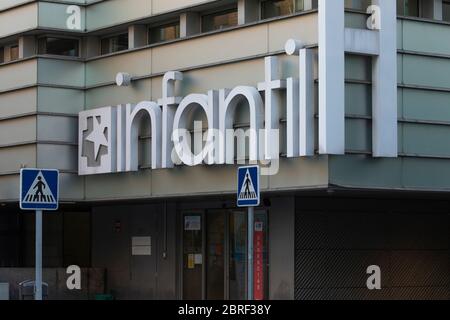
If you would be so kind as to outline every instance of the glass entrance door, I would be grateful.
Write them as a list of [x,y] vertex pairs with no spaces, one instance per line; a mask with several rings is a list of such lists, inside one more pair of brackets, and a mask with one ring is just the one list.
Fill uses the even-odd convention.
[[225,267],[225,254],[226,248],[225,243],[226,221],[225,222],[226,212],[222,211],[218,212],[210,213],[207,214],[206,243],[206,299],[211,300],[221,300],[225,299],[225,287],[224,283]]
[[[200,214],[183,214],[183,221],[184,225],[183,234],[183,299],[207,299],[222,300],[226,299],[243,300],[247,299],[247,214],[245,210],[209,210]],[[259,211],[255,216],[255,222],[263,233],[264,241],[261,245],[260,260],[261,269],[254,269],[261,275],[259,283],[265,288],[267,283],[264,278],[267,274],[266,270],[267,256],[265,238],[266,240],[266,215],[265,211]]]
[[231,211],[229,217],[229,247],[228,292],[229,299],[234,300],[246,300],[247,276],[247,258],[247,214],[243,211]]
[[187,300],[199,300],[203,298],[203,228],[203,219],[202,214],[185,214],[183,217],[183,298]]

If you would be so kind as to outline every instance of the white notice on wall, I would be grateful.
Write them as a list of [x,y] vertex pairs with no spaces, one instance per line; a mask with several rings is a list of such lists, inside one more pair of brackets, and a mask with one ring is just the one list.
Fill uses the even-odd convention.
[[132,237],[132,246],[151,246],[151,237],[147,236],[149,237]]
[[136,247],[132,247],[132,255],[135,256],[151,256],[151,246],[134,246]]
[[201,265],[203,263],[202,254],[195,254],[194,261],[195,264],[197,265]]
[[199,216],[185,216],[184,230],[189,231],[196,231],[201,230],[201,217]]
[[152,254],[151,245],[151,237],[132,237],[132,255],[135,256],[149,256]]

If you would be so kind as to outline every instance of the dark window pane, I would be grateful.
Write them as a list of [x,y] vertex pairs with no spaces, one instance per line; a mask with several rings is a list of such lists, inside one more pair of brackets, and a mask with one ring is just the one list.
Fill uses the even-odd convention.
[[203,250],[202,217],[199,215],[185,215],[184,218],[183,245],[183,299],[190,300],[197,300],[202,299],[202,263],[195,263],[195,257],[201,257],[203,261]]
[[450,23],[450,1],[448,2],[443,2],[443,20],[445,21],[449,21]]
[[176,39],[180,37],[180,30],[179,22],[174,23],[156,27],[150,29],[149,36],[149,43],[152,43],[150,44]]
[[0,47],[0,63],[4,63],[4,48],[2,47]]
[[407,16],[411,16],[418,17],[419,15],[419,1],[417,0],[398,0],[397,3],[397,10],[398,15]]
[[10,59],[11,61],[18,60],[19,58],[19,49],[18,45],[14,45],[16,46],[11,46],[10,49]]
[[419,1],[417,0],[406,0],[405,3],[405,15],[410,16],[418,17],[419,15]]
[[262,9],[261,15],[263,19],[272,18],[274,17],[287,15],[304,10],[304,0],[266,0],[261,3],[261,11]]
[[101,40],[101,54],[105,54],[117,52],[127,50],[128,48],[128,33],[124,33],[116,36],[105,38]]
[[371,0],[361,0],[357,1],[351,1],[345,2],[345,8],[352,9],[361,10],[366,11],[367,7],[371,5]]
[[224,300],[224,283],[225,261],[225,212],[209,213],[207,218],[206,239],[207,243],[206,247],[207,253],[206,293],[206,298],[209,300]]
[[112,52],[116,52],[126,50],[128,49],[128,34],[126,33],[127,34],[122,34],[116,37],[113,37],[112,40]]
[[229,298],[232,300],[246,300],[246,287],[247,279],[246,275],[247,261],[247,216],[245,211],[236,211],[230,213],[230,242],[229,247],[230,247],[229,270]]
[[43,38],[39,40],[39,54],[46,54],[77,57],[79,56],[79,41],[76,39],[64,39],[48,37],[49,38]]
[[202,31],[205,32],[236,26],[238,21],[237,9],[230,10],[224,11],[202,16]]
[[110,45],[109,47],[110,40],[109,38],[105,38],[101,40],[101,53],[102,55],[110,53]]
[[399,15],[403,16],[404,14],[404,0],[397,0],[397,15]]

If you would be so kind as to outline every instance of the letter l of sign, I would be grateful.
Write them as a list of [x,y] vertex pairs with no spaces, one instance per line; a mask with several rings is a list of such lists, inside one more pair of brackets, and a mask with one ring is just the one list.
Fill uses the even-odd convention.
[[374,157],[398,157],[397,91],[397,51],[396,2],[391,0],[373,0],[369,10],[375,16],[370,18],[373,23],[369,23],[375,30],[345,28],[344,0],[319,0],[319,153],[324,154],[345,154],[345,52],[355,54],[372,56],[372,145]]

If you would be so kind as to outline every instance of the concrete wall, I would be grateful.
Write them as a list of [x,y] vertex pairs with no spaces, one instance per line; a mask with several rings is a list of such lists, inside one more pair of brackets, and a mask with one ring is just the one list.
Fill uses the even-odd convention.
[[0,268],[13,266],[18,264],[20,260],[19,254],[20,246],[19,237],[20,239],[20,225],[18,217],[16,214],[8,213],[2,213],[0,216],[0,253],[1,251],[0,260]]
[[[173,299],[181,297],[180,276],[182,263],[179,257],[181,246],[179,222],[182,212],[203,210],[222,209],[224,205],[228,207],[233,207],[233,201],[224,199],[223,201],[203,201],[181,202],[169,201],[165,210],[164,204],[146,205],[128,205],[97,207],[93,208],[92,221],[92,260],[93,267],[106,269],[106,291],[111,293],[119,299]],[[281,197],[279,198],[270,198],[271,204],[267,209],[269,214],[269,248],[269,299],[294,299],[294,230],[295,206],[293,197]],[[132,236],[152,236],[152,256],[131,256],[131,240]],[[120,225],[120,230],[115,229]],[[162,257],[166,252],[166,258]]]
[[[5,106],[0,109],[1,129],[8,133],[0,145],[2,156],[0,179],[1,199],[14,200],[18,195],[10,186],[18,183],[18,173],[21,166],[55,167],[61,171],[63,184],[61,199],[69,201],[137,198],[192,194],[201,194],[233,191],[235,182],[234,167],[211,167],[181,168],[173,170],[142,171],[138,173],[100,176],[83,178],[77,176],[77,122],[75,116],[80,110],[129,102],[137,102],[150,99],[155,100],[161,97],[161,73],[170,70],[185,69],[185,80],[180,90],[181,95],[205,92],[212,88],[222,88],[244,85],[256,86],[264,77],[263,56],[282,51],[286,40],[291,37],[302,38],[309,44],[317,43],[316,17],[315,13],[304,16],[273,21],[269,23],[162,45],[90,60],[85,63],[71,59],[57,59],[49,57],[31,58],[22,62],[7,64],[0,67],[0,99]],[[307,159],[283,160],[280,174],[263,181],[263,188],[279,189],[297,187],[322,186],[327,184],[327,158],[318,156],[314,161]],[[113,84],[115,73],[125,71],[142,78],[127,88],[118,88]],[[296,60],[282,56],[282,71],[284,77],[296,75]],[[186,190],[182,185],[185,180],[192,181],[190,190]],[[242,38],[254,39],[244,46],[240,45]],[[148,165],[148,157],[143,157],[142,166]],[[242,112],[240,119],[245,122],[246,112]],[[202,180],[194,179],[200,174],[205,176]]]
[[[21,167],[52,167],[62,170],[62,181],[65,185],[70,184],[70,188],[61,189],[64,199],[83,199],[82,179],[77,177],[77,134],[78,126],[76,114],[83,109],[84,101],[84,93],[81,89],[84,85],[84,63],[77,61],[72,61],[57,59],[31,58],[23,61],[7,64],[0,67],[0,136],[0,153],[2,157],[0,164],[0,194],[2,199],[14,199],[18,196],[16,190],[11,188],[11,182],[18,185],[18,174]],[[38,74],[38,70],[48,70]]]
[[[164,205],[134,205],[130,206],[99,207],[93,208],[92,219],[92,267],[105,269],[107,278],[106,291],[112,294],[118,299],[176,299],[176,288],[175,279],[176,275],[175,232],[175,212],[169,206],[164,219]],[[132,237],[147,237],[151,236],[152,252],[151,256],[132,256],[131,251]],[[162,257],[166,252],[166,258]]]
[[[128,1],[118,0],[101,1],[87,0],[62,0],[50,2],[41,1],[17,0],[3,0],[0,6],[0,38],[21,32],[33,30],[38,28],[59,30],[63,30],[67,32],[74,32],[73,30],[68,29],[66,22],[70,15],[65,12],[69,6],[75,4],[80,6],[81,16],[81,28],[75,32],[93,31],[131,22],[137,20],[159,15],[198,5],[202,5],[214,2],[205,0],[179,0],[175,1],[157,0],[133,0],[133,6],[129,5]],[[16,18],[21,16],[21,20]]]
[[[5,201],[17,200],[18,173],[21,166],[55,167],[62,171],[62,199],[66,201],[124,199],[218,193],[231,193],[234,188],[234,167],[219,166],[215,167],[178,168],[173,170],[143,170],[138,173],[101,176],[82,178],[77,176],[76,114],[81,110],[147,99],[155,100],[161,97],[161,73],[170,70],[182,70],[185,74],[185,82],[177,90],[181,95],[243,84],[255,86],[264,77],[263,56],[282,53],[285,40],[292,37],[304,40],[309,46],[317,43],[317,12],[270,21],[227,31],[215,33],[87,60],[34,57],[0,66],[0,152],[2,159],[0,166],[0,198]],[[349,55],[346,59],[346,135],[347,157],[315,157],[308,159],[281,160],[281,172],[276,176],[263,179],[263,190],[279,190],[320,187],[330,184],[351,187],[449,190],[450,173],[446,165],[450,154],[448,140],[450,117],[448,110],[450,83],[448,77],[450,48],[445,39],[450,27],[446,24],[402,19],[398,19],[399,79],[399,159],[371,159],[371,71],[369,58]],[[282,77],[297,76],[297,60],[280,54]],[[137,79],[130,88],[117,88],[114,84],[114,75],[120,71],[131,72]],[[346,26],[363,28],[367,16],[357,12],[347,12]],[[108,1],[113,11],[117,9],[118,1]],[[148,157],[142,157],[142,167],[149,167]],[[153,1],[151,7],[159,6],[161,11],[170,10]],[[188,191],[183,186],[185,181],[193,181]],[[243,112],[238,119],[245,123],[247,113]],[[29,10],[28,5],[10,10]],[[107,2],[102,2],[93,6],[105,6]],[[143,147],[148,140],[142,139]]]
[[0,11],[0,38],[10,36],[19,33],[36,29],[38,26],[38,3],[30,3],[30,4],[14,8],[10,10],[6,11]]
[[399,159],[375,159],[371,157],[371,79],[370,62],[367,58],[355,57],[347,57],[347,78],[346,91],[347,95],[346,112],[346,148],[349,154],[344,157],[330,157],[330,184],[348,187],[389,188],[419,190],[450,190],[450,171],[447,164],[450,154],[450,83],[448,75],[450,68],[450,48],[447,41],[440,41],[450,30],[450,25],[438,24],[401,19],[398,23],[398,71]]

